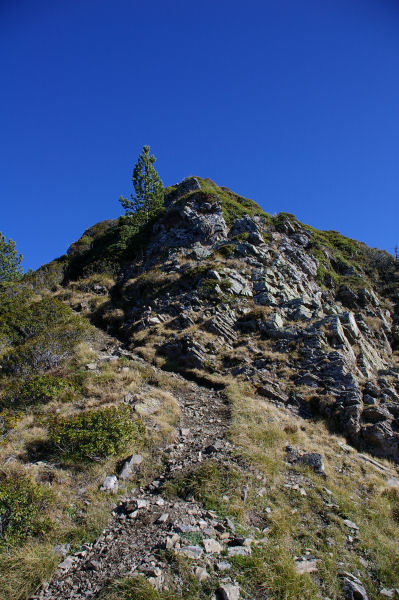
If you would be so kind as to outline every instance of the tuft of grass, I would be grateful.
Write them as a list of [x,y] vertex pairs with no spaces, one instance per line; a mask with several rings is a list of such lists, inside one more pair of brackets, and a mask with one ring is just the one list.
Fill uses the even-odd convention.
[[10,549],[7,553],[0,554],[0,571],[2,575],[0,578],[0,597],[3,600],[25,600],[32,594],[38,590],[43,581],[49,580],[59,561],[59,557],[55,553],[51,544],[45,543],[32,542],[27,545]]

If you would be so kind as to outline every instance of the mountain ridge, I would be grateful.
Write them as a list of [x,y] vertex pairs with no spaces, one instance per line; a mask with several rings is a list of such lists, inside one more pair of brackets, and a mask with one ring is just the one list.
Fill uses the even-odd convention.
[[[32,597],[44,600],[93,597],[101,599],[238,598],[379,598],[382,589],[394,597],[399,578],[395,533],[398,527],[399,397],[399,265],[391,255],[331,231],[318,231],[286,213],[269,216],[256,203],[208,180],[193,176],[166,189],[164,210],[140,227],[126,217],[101,222],[86,230],[63,256],[1,291],[0,334],[3,364],[0,389],[5,431],[1,458],[5,471],[0,487],[14,512],[9,486],[19,475],[24,496],[58,524],[31,522],[19,498],[20,520],[4,519],[9,554],[28,568],[15,546],[16,540],[35,545],[34,558],[46,549],[45,574],[33,569],[25,588],[17,577],[21,600],[55,572],[51,580]],[[0,587],[5,598],[13,598],[6,581]],[[0,561],[11,575],[5,553]]]

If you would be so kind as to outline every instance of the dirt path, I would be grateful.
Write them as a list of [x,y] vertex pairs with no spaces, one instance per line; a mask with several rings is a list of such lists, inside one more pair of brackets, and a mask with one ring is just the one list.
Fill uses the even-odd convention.
[[163,473],[146,488],[133,496],[123,498],[113,514],[107,527],[94,544],[88,544],[78,553],[64,560],[48,586],[31,599],[50,600],[61,600],[94,598],[111,581],[124,576],[142,573],[148,577],[156,587],[167,586],[164,565],[156,553],[159,548],[172,548],[192,558],[219,554],[218,545],[215,552],[204,553],[204,548],[195,545],[187,547],[179,543],[180,535],[200,533],[204,537],[215,541],[219,532],[233,529],[233,524],[224,522],[194,502],[164,500],[161,487],[177,472],[193,466],[212,454],[224,459],[230,455],[232,447],[225,437],[228,424],[229,410],[226,401],[220,393],[186,381],[184,390],[176,394],[181,410],[179,435],[175,443],[163,449],[167,457]]

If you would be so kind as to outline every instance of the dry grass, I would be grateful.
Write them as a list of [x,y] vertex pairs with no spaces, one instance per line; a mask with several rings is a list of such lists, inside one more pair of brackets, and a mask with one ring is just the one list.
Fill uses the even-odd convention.
[[48,580],[57,565],[59,558],[52,550],[52,545],[47,543],[33,542],[20,547],[11,549],[8,553],[0,553],[0,571],[2,575],[0,578],[0,597],[3,600],[24,600],[39,588],[42,582]]
[[[262,554],[263,560],[272,562],[263,574],[268,592],[272,598],[319,598],[318,586],[323,585],[323,595],[336,599],[341,598],[342,591],[338,575],[339,571],[346,570],[356,574],[367,588],[370,600],[380,598],[379,589],[383,587],[396,587],[399,580],[399,548],[397,544],[399,505],[399,495],[386,487],[387,472],[396,475],[393,466],[388,460],[379,460],[384,471],[363,460],[354,449],[350,449],[342,438],[331,434],[322,422],[305,421],[256,397],[249,386],[242,385],[229,387],[228,392],[232,405],[231,439],[239,446],[241,454],[265,476],[267,490],[266,501],[271,508],[268,542]],[[305,466],[287,465],[285,449],[287,442],[303,452],[322,452],[325,462],[326,476],[325,480]],[[293,555],[302,555],[306,547],[319,560],[318,573],[313,577],[301,576],[303,584],[307,580],[309,586],[300,593],[293,568]],[[348,543],[349,532],[342,523],[345,517],[359,525],[358,542]],[[285,487],[284,483],[294,476],[307,495]],[[253,571],[241,580],[250,587],[257,565],[252,564]],[[282,583],[279,573],[285,573],[286,581]],[[324,491],[325,486],[330,490],[331,496]]]
[[382,328],[382,321],[381,319],[377,317],[365,316],[364,319],[369,328],[373,331],[377,333],[380,333]]

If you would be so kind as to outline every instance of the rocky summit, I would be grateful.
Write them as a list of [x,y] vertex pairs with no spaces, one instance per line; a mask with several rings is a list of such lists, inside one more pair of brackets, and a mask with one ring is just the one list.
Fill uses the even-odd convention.
[[128,217],[96,224],[70,247],[67,254],[1,291],[0,323],[2,430],[0,493],[0,564],[6,575],[0,584],[0,594],[6,599],[228,599],[356,599],[399,598],[399,264],[392,255],[330,231],[319,231],[284,212],[271,217],[256,204],[207,179],[192,177],[166,189],[163,210],[139,227]]

